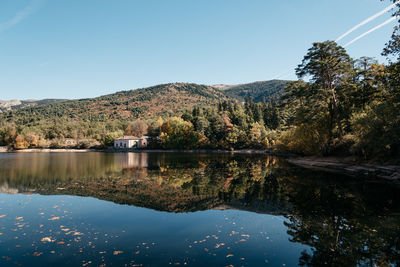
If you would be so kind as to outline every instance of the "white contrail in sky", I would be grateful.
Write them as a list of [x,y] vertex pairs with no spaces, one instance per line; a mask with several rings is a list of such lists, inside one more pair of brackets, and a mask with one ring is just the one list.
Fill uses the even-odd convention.
[[387,12],[396,6],[396,3],[394,3],[381,11],[370,17],[360,23],[352,28],[348,31],[339,37],[335,40],[337,42],[341,40],[348,35],[356,30],[362,26],[375,19],[379,17]]
[[12,27],[17,24],[23,20],[31,14],[34,13],[39,6],[41,4],[42,0],[33,0],[23,9],[15,14],[11,19],[5,22],[1,23],[0,24],[0,33]]
[[343,47],[346,47],[352,44],[360,39],[373,32],[386,25],[395,20],[399,18],[400,17],[392,17],[379,25],[366,32],[355,38],[351,41],[344,45]]

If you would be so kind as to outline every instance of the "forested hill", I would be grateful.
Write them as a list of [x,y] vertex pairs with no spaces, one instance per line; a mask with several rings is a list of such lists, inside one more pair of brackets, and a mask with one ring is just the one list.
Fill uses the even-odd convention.
[[243,102],[246,96],[252,97],[254,102],[258,102],[267,101],[272,98],[278,99],[288,82],[283,80],[272,80],[268,81],[261,81],[252,83],[235,85],[215,85],[214,87],[223,91],[228,97],[236,99]]
[[111,94],[93,98],[74,100],[55,101],[47,103],[43,101],[43,105],[33,105],[7,111],[0,115],[7,121],[23,125],[33,124],[37,121],[45,120],[51,118],[59,118],[63,117],[78,120],[100,121],[119,120],[133,120],[139,118],[146,119],[150,118],[178,116],[186,110],[190,110],[195,106],[199,106],[206,107],[214,105],[219,102],[229,99],[243,101],[246,95],[253,97],[256,103],[274,96],[278,96],[283,90],[286,82],[282,81],[266,81],[240,85],[212,86],[184,83],[175,83],[159,85],[151,87],[133,90],[122,91]]
[[139,118],[155,118],[159,116],[168,117],[178,115],[184,111],[198,105],[206,107],[213,105],[220,101],[226,100],[224,93],[210,86],[184,83],[175,83],[154,86],[152,87],[119,92],[94,98],[63,101],[40,106],[30,107],[18,110],[6,112],[1,115],[5,117],[7,121],[12,121],[18,124],[30,124],[36,121],[56,117],[66,117],[76,120],[102,121],[117,120],[133,120]]

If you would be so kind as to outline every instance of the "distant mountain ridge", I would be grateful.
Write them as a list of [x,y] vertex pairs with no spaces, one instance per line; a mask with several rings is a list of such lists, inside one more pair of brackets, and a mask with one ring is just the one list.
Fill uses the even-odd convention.
[[258,102],[279,96],[282,92],[287,82],[274,80],[247,84],[233,85],[220,85],[212,86],[189,83],[175,83],[163,84],[150,87],[132,90],[122,91],[98,97],[92,98],[73,100],[50,99],[26,101],[2,101],[3,116],[7,121],[11,121],[22,124],[35,124],[36,121],[52,118],[57,118],[66,117],[75,120],[101,121],[120,120],[125,121],[139,118],[146,119],[150,118],[178,116],[187,110],[189,110],[196,106],[208,107],[213,106],[222,101],[244,101],[245,96],[251,96],[255,102]]
[[44,105],[62,101],[65,101],[65,99],[44,99],[40,100],[0,100],[0,111],[5,110],[18,109],[28,107]]
[[272,80],[268,81],[260,81],[252,83],[233,85],[214,85],[214,87],[218,89],[223,91],[227,97],[236,99],[240,101],[244,101],[246,96],[252,97],[254,102],[258,102],[267,101],[272,98],[277,98],[280,96],[288,82],[283,80]]

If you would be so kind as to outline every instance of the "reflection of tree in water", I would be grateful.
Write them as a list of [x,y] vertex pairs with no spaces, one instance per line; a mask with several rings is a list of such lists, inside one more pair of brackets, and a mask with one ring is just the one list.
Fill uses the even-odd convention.
[[284,223],[288,228],[288,233],[291,237],[291,241],[309,245],[312,249],[312,253],[303,252],[299,261],[299,265],[306,266],[319,266],[323,265],[334,266],[354,266],[358,265],[377,266],[388,266],[395,263],[399,264],[400,254],[400,219],[398,215],[399,207],[398,208],[399,198],[396,190],[388,191],[386,186],[378,185],[373,185],[373,191],[371,187],[357,188],[349,188],[334,183],[326,184],[317,184],[313,187],[306,184],[296,184],[296,191],[291,194],[291,201],[293,206],[292,215],[287,215],[288,221]]
[[0,184],[10,184],[9,193],[14,188],[44,194],[65,194],[94,197],[118,203],[138,206],[170,212],[187,212],[211,209],[237,209],[269,214],[285,215],[287,219],[285,223],[292,241],[310,246],[311,250],[305,251],[300,255],[299,264],[305,266],[318,266],[322,265],[341,266],[368,265],[384,266],[399,260],[400,240],[400,191],[398,187],[369,181],[359,181],[301,170],[287,166],[275,158],[260,155],[198,154],[101,154],[65,155],[52,158],[54,164],[50,166],[46,158],[42,156],[30,162],[31,171],[27,170],[27,162],[22,159],[13,162],[13,166],[0,170]]
[[209,180],[199,178],[192,181],[191,185],[194,193],[203,193],[206,189],[210,193],[218,196],[228,208],[236,208],[265,213],[280,214],[286,214],[288,231],[292,242],[302,243],[311,247],[311,251],[304,251],[299,260],[299,265],[306,266],[354,266],[358,265],[377,266],[388,266],[392,264],[400,264],[400,196],[398,187],[378,182],[349,180],[345,177],[314,173],[270,163],[269,159],[256,160],[252,159],[243,159],[217,163],[211,162],[204,171]]

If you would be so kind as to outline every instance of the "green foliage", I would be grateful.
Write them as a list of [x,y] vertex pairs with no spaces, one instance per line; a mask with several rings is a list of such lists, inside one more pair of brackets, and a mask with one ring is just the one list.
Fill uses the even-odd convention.
[[160,136],[162,148],[167,149],[182,149],[197,148],[199,141],[199,133],[195,132],[193,126],[191,122],[187,122],[180,118],[174,117],[169,120],[163,124],[162,129]]
[[123,132],[122,131],[118,131],[116,132],[106,133],[102,135],[101,139],[100,140],[101,145],[105,148],[109,147],[114,145],[114,140],[123,136]]
[[343,156],[355,153],[366,159],[375,158],[400,158],[400,91],[400,63],[392,63],[387,66],[379,64],[374,59],[363,57],[354,61],[346,54],[345,50],[333,42],[328,41],[323,43],[315,43],[304,58],[302,64],[295,70],[300,78],[305,76],[309,78],[309,82],[299,81],[289,83],[281,99],[282,132],[278,138],[278,149],[304,154],[338,155]]

